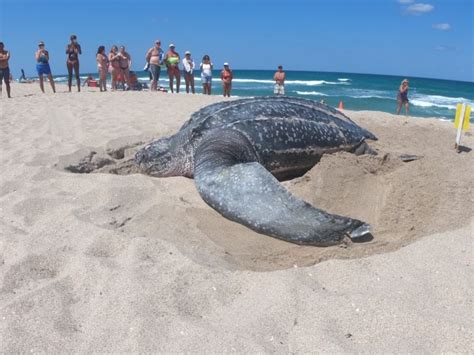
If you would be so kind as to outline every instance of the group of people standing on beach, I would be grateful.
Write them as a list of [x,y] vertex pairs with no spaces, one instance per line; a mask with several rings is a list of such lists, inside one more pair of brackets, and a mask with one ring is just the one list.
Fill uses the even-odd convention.
[[[181,64],[187,93],[195,93],[194,73],[196,66],[190,51],[186,51],[182,60],[174,44],[169,44],[166,54],[161,47],[161,42],[158,38],[145,55],[146,65],[145,69],[150,73],[150,91],[167,91],[158,85],[162,67],[166,67],[169,80],[169,91],[179,93],[181,78],[180,64]],[[120,84],[124,89],[126,84],[129,89],[135,88],[138,84],[137,76],[131,70],[132,60],[130,54],[126,51],[125,46],[112,46],[108,55],[104,46],[100,45],[97,51],[96,58],[99,80],[98,85],[101,91],[107,91],[107,74],[111,74],[111,89],[116,91]],[[77,40],[77,36],[73,34],[70,38],[70,42],[66,47],[66,63],[68,74],[68,88],[70,93],[72,89],[73,73],[76,80],[78,92],[81,88],[79,58],[82,53],[81,47]],[[49,63],[50,58],[44,42],[40,40],[35,56],[40,89],[44,94],[44,76],[47,76],[53,92],[57,92]],[[199,65],[203,94],[211,96],[214,65],[211,61],[210,56],[206,54]],[[10,52],[4,49],[4,43],[0,41],[0,93],[2,89],[2,82],[5,82],[8,98],[12,97],[10,85],[11,77],[9,66]],[[409,84],[408,79],[404,79],[400,85],[397,96],[397,115],[404,105],[407,116],[409,113],[409,103],[408,96]],[[233,73],[226,61],[220,74],[224,96],[230,97],[232,87]],[[285,83],[286,75],[281,64],[274,75],[274,95],[285,95]],[[22,71],[22,78],[24,82],[29,82]],[[95,81],[91,76],[85,83]]]
[[[158,85],[162,67],[166,67],[169,79],[169,91],[179,93],[181,80],[180,63],[183,67],[183,74],[187,92],[195,93],[194,73],[195,64],[190,51],[185,51],[185,57],[181,59],[174,44],[170,44],[166,54],[161,48],[161,40],[156,40],[154,46],[148,50],[145,56],[146,64],[145,70],[149,71],[150,79],[150,91],[167,91]],[[136,76],[131,70],[132,60],[131,55],[126,51],[125,46],[119,46],[113,45],[107,55],[105,46],[99,46],[96,55],[96,59],[99,79],[98,84],[100,91],[107,91],[107,74],[111,74],[111,88],[113,92],[120,86],[134,89],[138,83]],[[81,83],[79,72],[79,56],[83,53],[76,35],[71,35],[70,42],[66,47],[66,62],[68,74],[68,86],[70,93],[72,88],[73,73],[80,93]],[[44,75],[46,75],[51,85],[53,92],[55,92],[55,85],[49,64],[49,53],[45,48],[45,44],[42,40],[38,45],[39,49],[35,52],[36,66],[41,90],[44,92]],[[203,94],[211,95],[213,70],[214,66],[210,59],[209,55],[205,54],[200,65]],[[223,95],[230,97],[232,85],[233,73],[226,61],[221,72],[221,78],[223,89]],[[94,82],[93,78],[88,78],[87,83]],[[6,90],[10,92],[9,83]]]
[[[161,48],[161,40],[156,40],[154,46],[148,50],[145,56],[146,64],[145,70],[149,71],[151,91],[167,91],[158,85],[162,66],[167,69],[169,80],[169,91],[179,93],[181,78],[180,63],[183,68],[183,74],[187,93],[195,93],[194,71],[196,67],[190,51],[186,51],[183,60],[179,55],[174,44],[170,44],[166,54]],[[105,46],[101,45],[97,49],[96,58],[99,79],[97,84],[101,91],[107,91],[107,75],[111,74],[111,91],[117,90],[119,86],[123,88],[133,89],[140,86],[135,73],[131,71],[132,59],[125,47],[113,45],[107,55]],[[82,53],[81,47],[77,40],[77,36],[73,34],[70,38],[70,42],[66,47],[66,63],[68,75],[68,90],[72,91],[73,74],[76,80],[77,89],[80,93],[81,87],[79,57]],[[38,45],[38,49],[35,53],[36,67],[40,88],[43,93],[45,92],[44,85],[44,77],[46,76],[54,93],[56,92],[55,84],[49,63],[50,56],[44,42],[40,41]],[[211,61],[210,56],[205,54],[199,67],[201,72],[201,81],[203,89],[203,94],[211,95],[214,64]],[[10,98],[10,74],[8,64],[10,57],[10,52],[4,50],[4,44],[0,41],[0,91],[2,81],[6,83],[7,94]],[[220,76],[222,83],[224,96],[230,97],[232,87],[233,73],[230,68],[229,63],[225,62]],[[94,82],[93,78],[89,77],[84,84]]]
[[[162,66],[166,67],[169,80],[169,87],[170,91],[179,93],[181,80],[180,63],[183,65],[183,75],[187,93],[195,93],[194,71],[196,67],[190,51],[186,51],[183,60],[176,50],[176,46],[171,43],[168,47],[166,54],[161,47],[161,40],[157,39],[152,47],[147,52],[145,58],[147,64],[145,68],[150,74],[150,88],[153,92],[159,89],[158,83],[160,76]],[[201,82],[203,89],[203,94],[210,95],[212,86],[212,80],[214,64],[211,62],[210,55],[204,55],[200,64],[201,76]],[[229,63],[225,62],[220,76],[223,88],[223,95],[230,97],[233,76],[233,72],[230,68]]]

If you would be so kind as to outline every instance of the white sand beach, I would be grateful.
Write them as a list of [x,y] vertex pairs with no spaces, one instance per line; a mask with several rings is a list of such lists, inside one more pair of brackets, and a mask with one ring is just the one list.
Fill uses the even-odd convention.
[[[138,174],[128,161],[139,147],[155,138],[175,133],[193,111],[224,98],[215,96],[137,92],[99,93],[95,88],[71,94],[58,84],[58,94],[42,94],[36,84],[12,84],[12,99],[1,98],[0,138],[2,170],[0,188],[0,353],[116,352],[284,352],[472,352],[473,346],[473,216],[474,138],[471,133],[463,134],[462,145],[468,148],[459,154],[453,148],[456,133],[452,123],[435,119],[409,118],[374,111],[344,112],[380,139],[370,145],[378,151],[378,156],[356,156],[345,152],[324,156],[319,164],[302,177],[283,183],[290,191],[323,210],[364,220],[373,226],[373,240],[324,248],[294,245],[256,233],[219,215],[202,201],[191,179],[180,177],[158,179]],[[80,174],[69,171],[90,160],[97,164],[111,163],[91,173]],[[419,160],[403,163],[399,157],[404,154],[417,155]]]

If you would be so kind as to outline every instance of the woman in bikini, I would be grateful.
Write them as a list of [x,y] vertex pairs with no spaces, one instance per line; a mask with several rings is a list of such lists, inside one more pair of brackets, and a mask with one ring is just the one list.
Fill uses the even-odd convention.
[[67,58],[68,82],[69,92],[71,92],[72,82],[72,77],[73,69],[75,74],[77,85],[78,90],[80,93],[80,88],[79,65],[79,56],[82,52],[81,50],[81,46],[78,44],[76,35],[71,35],[70,40],[72,41],[67,45],[66,50]]
[[180,83],[180,77],[179,64],[180,58],[179,54],[175,50],[174,44],[170,44],[169,49],[165,56],[164,61],[166,64],[168,70],[169,80],[169,86],[172,93],[174,92],[173,87],[173,79],[176,78],[176,92],[179,93]]
[[117,78],[120,73],[120,56],[118,52],[118,47],[115,45],[113,45],[110,51],[108,56],[109,64],[109,71],[111,74],[112,79],[111,88],[114,92],[117,88]]
[[150,87],[151,91],[156,91],[158,87],[158,83],[160,75],[161,69],[161,64],[163,57],[163,51],[161,48],[161,43],[160,39],[155,41],[155,46],[149,49],[146,55],[146,61],[149,65],[149,69],[151,76],[151,80]]
[[229,66],[228,62],[224,63],[224,68],[221,72],[221,77],[223,89],[223,96],[226,97],[230,97],[230,95],[232,84],[233,75],[232,71],[229,67]]
[[404,79],[401,83],[397,97],[397,114],[399,114],[401,110],[402,105],[406,106],[405,107],[405,112],[407,116],[409,113],[409,104],[408,95],[409,85],[408,87],[409,82],[408,79]]
[[130,85],[129,75],[130,73],[131,59],[130,55],[125,51],[125,47],[121,45],[119,53],[119,57],[120,71],[122,79],[125,84],[125,81],[129,87]]
[[107,75],[108,63],[108,58],[106,54],[105,53],[105,47],[101,45],[98,49],[96,57],[97,64],[99,77],[99,83],[100,91],[107,91],[106,84]]

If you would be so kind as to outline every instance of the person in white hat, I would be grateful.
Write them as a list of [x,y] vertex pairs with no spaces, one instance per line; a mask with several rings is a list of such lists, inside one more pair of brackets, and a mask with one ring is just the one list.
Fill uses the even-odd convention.
[[193,94],[195,94],[194,75],[195,64],[192,58],[191,59],[191,54],[190,50],[185,52],[185,57],[182,61],[183,65],[183,74],[185,81],[186,88],[186,92],[189,93],[189,89],[191,86],[191,90]]
[[223,96],[226,97],[230,97],[230,95],[232,84],[233,75],[232,71],[229,66],[229,63],[225,62],[224,67],[222,71],[220,76],[222,81],[223,92]]
[[175,45],[170,43],[169,49],[164,58],[163,61],[166,65],[168,70],[169,82],[170,91],[173,93],[174,92],[173,87],[173,79],[176,78],[176,92],[179,93],[180,81],[180,77],[179,64],[180,58],[179,54],[175,50]]

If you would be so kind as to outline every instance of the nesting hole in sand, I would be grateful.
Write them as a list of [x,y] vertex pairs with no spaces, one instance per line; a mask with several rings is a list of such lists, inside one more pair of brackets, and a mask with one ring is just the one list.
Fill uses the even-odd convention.
[[65,170],[72,173],[84,174],[95,173],[107,173],[119,175],[126,175],[139,173],[139,170],[133,160],[134,153],[145,143],[139,140],[139,142],[129,143],[123,146],[111,147],[104,149],[97,148],[92,150],[82,149],[70,155],[60,157],[59,162],[55,166],[61,170]]

